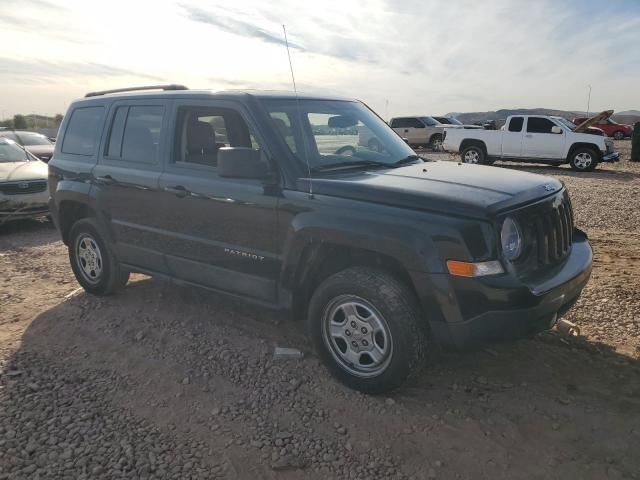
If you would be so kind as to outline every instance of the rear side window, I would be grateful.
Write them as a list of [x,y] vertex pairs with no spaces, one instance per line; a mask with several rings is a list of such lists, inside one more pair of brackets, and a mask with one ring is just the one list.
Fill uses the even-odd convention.
[[539,117],[529,117],[527,124],[527,132],[532,133],[552,133],[552,127],[556,125],[548,119]]
[[92,156],[95,152],[98,136],[98,130],[101,124],[105,109],[100,105],[95,107],[84,107],[75,109],[72,113],[63,141],[61,151],[64,153],[87,156]]
[[523,117],[512,117],[510,121],[508,130],[512,132],[522,132],[523,122],[524,121]]
[[109,138],[105,155],[110,158],[131,162],[154,164],[158,162],[158,149],[165,108],[161,106],[119,106],[116,110],[111,123]]

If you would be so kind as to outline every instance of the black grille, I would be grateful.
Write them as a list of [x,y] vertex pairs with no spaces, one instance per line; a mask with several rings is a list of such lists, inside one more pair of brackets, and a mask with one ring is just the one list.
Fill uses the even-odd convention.
[[566,258],[570,251],[573,242],[574,220],[571,203],[567,192],[564,191],[552,197],[529,207],[525,207],[514,215],[523,227],[525,236],[525,251],[523,257],[516,262],[515,266],[518,272],[523,275],[533,274],[542,270],[546,267],[551,267],[559,263]]
[[564,258],[568,254],[572,244],[573,230],[573,215],[569,197],[564,193],[560,202],[556,202],[547,210],[534,215],[532,219],[535,227],[536,248],[537,258],[539,265],[547,265],[551,263],[556,263]]
[[4,183],[0,184],[0,193],[7,195],[11,195],[28,194],[44,192],[47,187],[47,181],[23,181],[21,182]]

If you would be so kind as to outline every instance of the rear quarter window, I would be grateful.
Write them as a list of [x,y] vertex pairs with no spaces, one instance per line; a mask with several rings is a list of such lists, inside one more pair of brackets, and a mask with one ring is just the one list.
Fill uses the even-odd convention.
[[99,136],[99,128],[101,127],[105,109],[102,105],[93,107],[82,107],[74,109],[71,115],[64,137],[61,149],[62,153],[86,156],[91,156],[95,154]]

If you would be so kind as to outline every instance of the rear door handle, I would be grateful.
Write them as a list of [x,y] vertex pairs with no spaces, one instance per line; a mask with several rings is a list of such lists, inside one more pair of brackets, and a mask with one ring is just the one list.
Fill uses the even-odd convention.
[[99,183],[107,185],[110,184],[112,184],[116,181],[109,175],[106,175],[102,176],[97,176],[96,179],[98,182]]
[[525,135],[526,138],[533,138],[533,135],[529,134]]
[[407,133],[410,131],[407,129],[405,129],[404,132]]
[[163,190],[166,192],[171,193],[181,198],[185,197],[191,193],[183,186],[179,185],[178,186],[170,187],[165,187]]

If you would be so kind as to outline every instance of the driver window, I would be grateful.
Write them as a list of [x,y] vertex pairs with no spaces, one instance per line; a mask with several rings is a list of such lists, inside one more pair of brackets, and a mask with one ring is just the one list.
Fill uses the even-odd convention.
[[203,165],[215,168],[217,164],[217,158],[218,150],[223,147],[246,147],[259,150],[259,145],[254,135],[245,121],[237,111],[226,108],[204,107],[180,107],[178,111],[176,152],[175,161]]
[[308,113],[307,115],[318,153],[320,157],[331,155],[352,156],[365,152],[384,153],[382,143],[373,132],[360,121],[353,118],[351,122],[349,118],[334,114],[318,113]]

